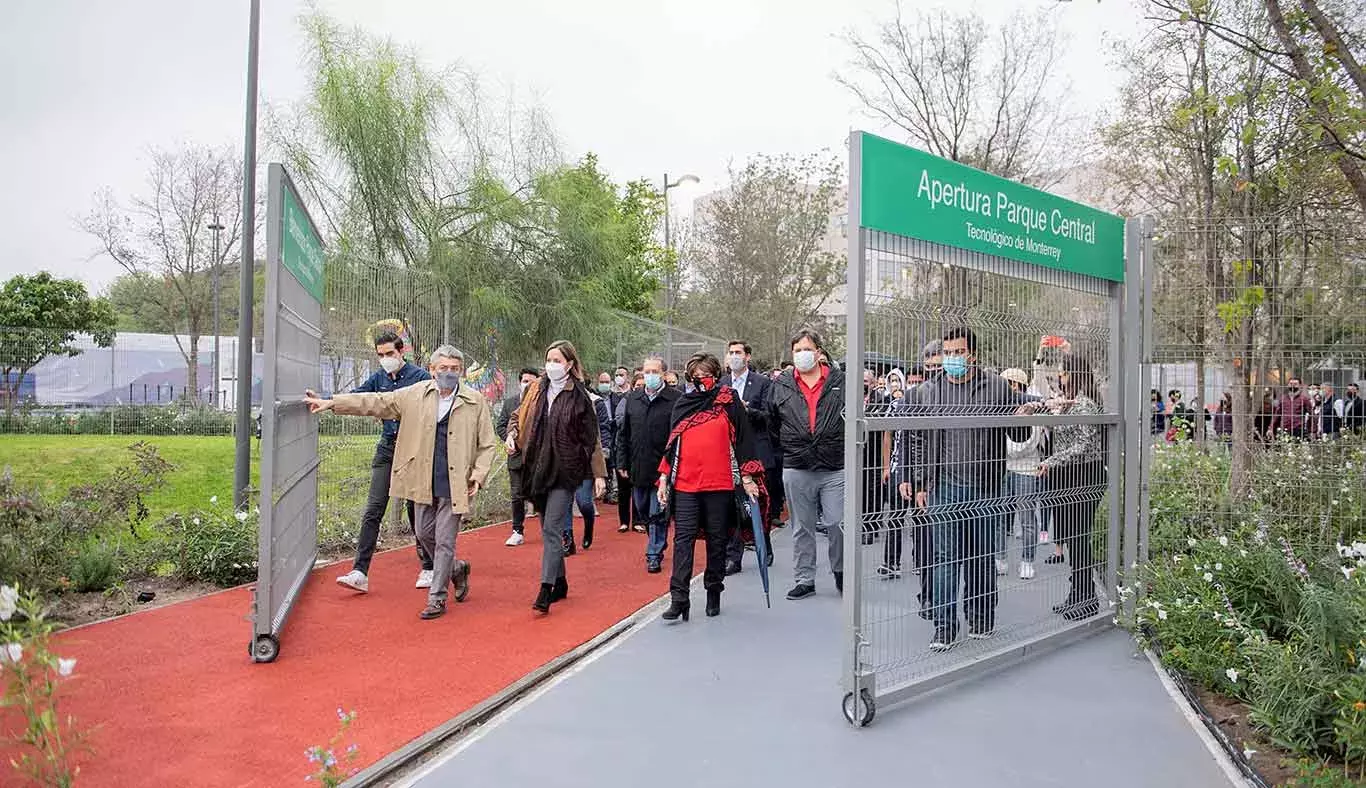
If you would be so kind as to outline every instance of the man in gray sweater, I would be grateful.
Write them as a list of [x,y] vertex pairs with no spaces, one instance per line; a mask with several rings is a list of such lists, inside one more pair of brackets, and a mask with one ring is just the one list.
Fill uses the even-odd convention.
[[968,328],[954,328],[942,338],[943,374],[926,380],[908,398],[907,415],[949,417],[961,420],[961,427],[908,432],[910,481],[902,481],[899,491],[930,519],[933,536],[932,609],[935,632],[930,648],[941,652],[953,646],[958,634],[957,600],[960,575],[964,584],[964,611],[970,639],[985,639],[994,635],[997,598],[994,533],[1001,519],[997,500],[1005,470],[1006,437],[1020,442],[1029,438],[1029,427],[984,429],[974,424],[974,417],[1034,413],[1037,406],[1030,405],[1025,395],[1014,392],[1002,377],[977,368],[977,336]]

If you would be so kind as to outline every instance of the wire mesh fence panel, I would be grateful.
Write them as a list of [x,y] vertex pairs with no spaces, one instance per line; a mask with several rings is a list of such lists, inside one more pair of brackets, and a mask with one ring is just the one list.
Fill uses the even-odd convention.
[[1110,455],[1120,421],[1115,333],[1119,306],[1113,286],[1099,280],[865,229],[864,364],[851,360],[851,374],[862,374],[865,396],[857,533],[861,667],[875,676],[879,694],[890,694],[943,676],[986,655],[1009,650],[1108,614],[1116,567],[1109,544],[1119,525],[1117,464]]
[[1245,221],[1172,221],[1156,227],[1156,270],[1151,297],[1153,324],[1148,353],[1148,467],[1145,478],[1149,518],[1149,550],[1162,553],[1182,552],[1191,539],[1211,532],[1241,533],[1278,544],[1293,563],[1337,561],[1336,545],[1361,539],[1366,521],[1366,416],[1358,388],[1366,362],[1366,329],[1359,310],[1366,301],[1366,237],[1361,234],[1359,217],[1306,209]]

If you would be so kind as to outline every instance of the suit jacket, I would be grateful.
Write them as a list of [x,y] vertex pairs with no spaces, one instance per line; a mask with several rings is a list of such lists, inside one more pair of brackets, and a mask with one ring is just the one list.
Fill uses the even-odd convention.
[[[774,450],[768,417],[772,395],[773,381],[751,368],[747,377],[745,390],[740,393],[748,416],[757,455],[767,469],[777,466],[777,456]],[[728,372],[721,378],[720,385],[733,387],[732,375]]]

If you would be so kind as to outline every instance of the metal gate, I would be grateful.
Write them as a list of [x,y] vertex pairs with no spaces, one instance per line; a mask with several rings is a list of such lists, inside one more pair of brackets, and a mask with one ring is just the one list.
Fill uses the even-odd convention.
[[305,389],[320,389],[323,281],[323,247],[318,232],[282,165],[270,164],[268,174],[266,289],[264,305],[264,367],[261,414],[260,507],[258,577],[253,605],[253,637],[249,650],[255,662],[271,662],[279,655],[279,632],[313,565],[317,554],[318,489],[318,420],[310,415],[302,402]]
[[[1068,641],[1112,622],[1125,519],[1128,553],[1136,543],[1137,518],[1123,516],[1122,424],[1137,376],[1125,374],[1138,347],[1124,342],[1126,260],[1133,279],[1142,237],[1122,219],[865,133],[854,133],[850,143],[848,341],[850,374],[871,378],[872,387],[848,386],[846,437],[844,714],[853,725],[868,724],[877,708]],[[1004,378],[1021,374],[1026,385],[1016,394]]]

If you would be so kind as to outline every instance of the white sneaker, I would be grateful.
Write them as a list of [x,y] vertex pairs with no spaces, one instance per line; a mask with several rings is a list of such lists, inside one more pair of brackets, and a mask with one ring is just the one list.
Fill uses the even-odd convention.
[[522,545],[524,542],[524,535],[520,532],[514,531],[505,542],[505,546],[513,547]]
[[365,573],[353,569],[349,572],[337,578],[336,582],[340,585],[361,593],[368,593],[368,579]]
[[415,588],[422,589],[426,589],[431,587],[433,582],[433,570],[421,570],[418,576],[415,584]]
[[1033,563],[1029,561],[1021,561],[1019,569],[1019,578],[1023,580],[1028,580],[1033,578],[1035,574]]
[[1003,559],[995,559],[995,565],[996,571],[998,576],[1003,576],[1007,574],[1008,570],[1008,562]]

